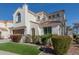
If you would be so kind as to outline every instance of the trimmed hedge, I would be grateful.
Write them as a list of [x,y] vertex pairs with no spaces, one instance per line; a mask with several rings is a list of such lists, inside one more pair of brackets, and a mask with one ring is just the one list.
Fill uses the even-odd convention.
[[52,36],[52,41],[54,49],[55,54],[59,55],[63,55],[63,54],[67,53],[68,49],[69,49],[70,45],[72,39],[68,36]]
[[14,42],[19,42],[21,39],[22,35],[20,34],[12,34],[14,35],[10,35],[11,40]]
[[52,34],[46,34],[41,36],[41,41],[44,46],[47,42],[50,37],[51,39]]

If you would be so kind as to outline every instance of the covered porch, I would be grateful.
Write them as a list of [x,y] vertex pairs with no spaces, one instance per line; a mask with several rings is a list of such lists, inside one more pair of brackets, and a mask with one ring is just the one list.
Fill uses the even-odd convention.
[[11,35],[12,34],[24,34],[26,27],[25,26],[22,26],[18,27],[14,27],[10,28]]

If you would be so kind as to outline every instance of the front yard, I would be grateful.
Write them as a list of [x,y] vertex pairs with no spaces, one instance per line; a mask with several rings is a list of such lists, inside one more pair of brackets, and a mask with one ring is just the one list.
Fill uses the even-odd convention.
[[15,43],[0,43],[0,50],[7,51],[19,54],[24,55],[38,55],[40,52],[37,46],[28,45]]

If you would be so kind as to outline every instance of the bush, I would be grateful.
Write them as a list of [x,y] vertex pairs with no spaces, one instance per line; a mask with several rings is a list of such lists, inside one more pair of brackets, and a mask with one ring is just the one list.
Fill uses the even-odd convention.
[[72,35],[74,36],[72,37],[76,39],[76,35]]
[[79,43],[79,39],[77,39],[75,40],[78,45]]
[[19,42],[21,39],[22,35],[20,34],[14,34],[10,36],[11,40],[14,42]]
[[[31,43],[40,44],[39,40],[40,42],[40,36],[36,35],[28,35],[30,34],[26,35],[25,42],[26,43]],[[31,40],[32,40],[32,41],[31,42]]]
[[32,36],[30,35],[26,35],[25,42],[26,43],[31,43]]
[[77,35],[76,38],[76,40],[75,40],[78,45],[79,43],[79,35]]
[[41,41],[44,46],[47,42],[49,38],[51,38],[52,35],[50,34],[46,34],[41,36]]
[[38,34],[36,37],[35,35],[35,44],[41,45],[41,38]]
[[73,37],[75,40],[74,40],[78,45],[79,43],[79,34],[74,34]]
[[62,55],[63,54],[67,53],[68,50],[70,46],[71,40],[72,39],[68,36],[52,36],[52,41],[55,53],[56,54]]
[[40,36],[36,35],[31,37],[33,38],[32,39],[33,43],[37,44],[41,42],[39,42]]
[[35,35],[32,35],[32,42],[35,43],[36,37]]

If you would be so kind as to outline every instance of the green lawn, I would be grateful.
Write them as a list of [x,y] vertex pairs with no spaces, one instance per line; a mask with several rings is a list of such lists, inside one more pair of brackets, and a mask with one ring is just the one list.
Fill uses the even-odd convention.
[[0,43],[0,50],[12,52],[23,55],[36,55],[40,53],[39,49],[37,49],[37,46],[26,45],[24,44],[12,43]]

